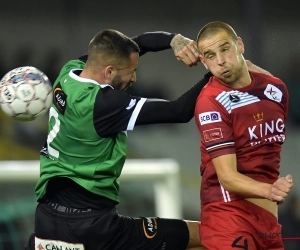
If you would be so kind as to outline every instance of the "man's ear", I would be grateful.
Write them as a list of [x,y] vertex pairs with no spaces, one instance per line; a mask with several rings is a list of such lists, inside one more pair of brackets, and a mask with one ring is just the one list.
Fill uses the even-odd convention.
[[204,61],[205,61],[203,57],[203,56],[200,55],[200,60],[206,69],[208,70],[208,66],[206,65]]
[[243,42],[240,36],[239,38],[238,36],[237,41],[237,45],[241,54],[244,54],[245,51]]
[[114,77],[116,73],[116,71],[113,66],[110,65],[106,67],[105,66],[104,73],[106,79],[110,79],[114,78]]

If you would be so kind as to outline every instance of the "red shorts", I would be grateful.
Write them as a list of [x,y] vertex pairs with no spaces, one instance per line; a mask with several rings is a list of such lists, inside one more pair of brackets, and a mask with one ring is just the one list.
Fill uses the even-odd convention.
[[244,200],[238,200],[226,203],[224,202],[214,202],[203,205],[201,215],[200,238],[203,245],[209,250],[242,250],[240,249],[249,250],[284,250],[281,234],[281,226],[278,222],[276,217],[271,213],[252,203]]

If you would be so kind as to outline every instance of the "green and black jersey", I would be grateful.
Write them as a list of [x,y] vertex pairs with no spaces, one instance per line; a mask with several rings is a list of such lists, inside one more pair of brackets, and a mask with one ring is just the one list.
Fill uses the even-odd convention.
[[138,114],[146,99],[142,98],[132,97],[121,91],[114,90],[110,85],[102,85],[92,80],[81,78],[79,74],[83,68],[85,63],[79,60],[74,60],[67,63],[63,68],[58,78],[53,87],[54,99],[49,114],[49,134],[47,140],[48,157],[41,155],[41,176],[36,188],[36,192],[38,199],[44,195],[47,182],[50,178],[57,177],[66,177],[70,178],[86,189],[96,194],[101,195],[118,202],[118,196],[119,186],[118,177],[120,176],[125,160],[127,152],[127,139],[126,130],[132,130]]

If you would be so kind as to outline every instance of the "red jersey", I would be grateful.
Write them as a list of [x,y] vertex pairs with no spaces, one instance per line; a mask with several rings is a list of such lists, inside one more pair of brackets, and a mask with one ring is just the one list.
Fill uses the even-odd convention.
[[200,169],[202,177],[201,192],[201,200],[203,204],[208,202],[217,201],[229,202],[235,200],[244,198],[224,189],[219,181],[211,160],[212,158],[227,154],[236,154],[237,158],[237,171],[258,181],[269,183],[275,182],[279,176],[280,156],[281,146],[285,140],[285,125],[287,117],[288,103],[288,92],[286,86],[280,79],[262,74],[251,72],[252,81],[250,85],[244,88],[234,89],[224,85],[213,76],[198,96],[195,112],[195,118],[197,126],[201,136],[201,164]]

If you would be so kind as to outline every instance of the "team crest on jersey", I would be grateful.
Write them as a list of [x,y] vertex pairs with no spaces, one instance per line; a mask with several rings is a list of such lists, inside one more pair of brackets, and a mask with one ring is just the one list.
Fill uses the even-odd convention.
[[213,112],[206,112],[199,114],[199,120],[201,125],[203,125],[217,122],[221,122],[222,120],[220,113],[216,111],[211,111]]
[[282,98],[283,93],[282,95],[281,89],[280,91],[276,86],[275,86],[271,84],[268,84],[264,92],[265,96],[272,100],[277,102],[281,102]]
[[240,101],[240,97],[238,95],[230,94],[229,93],[229,98],[231,102],[236,103]]
[[60,84],[58,84],[54,90],[53,98],[53,102],[56,107],[60,113],[64,114],[67,104],[67,96],[63,91]]

